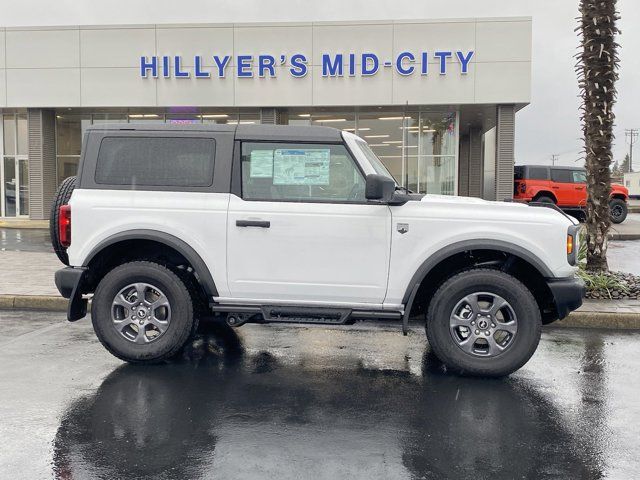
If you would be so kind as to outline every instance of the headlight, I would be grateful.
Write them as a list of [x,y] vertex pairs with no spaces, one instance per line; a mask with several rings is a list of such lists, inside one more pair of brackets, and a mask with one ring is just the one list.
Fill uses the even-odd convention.
[[566,239],[566,246],[567,260],[569,264],[574,266],[577,264],[579,245],[579,233],[581,226],[579,225],[573,225],[568,228]]

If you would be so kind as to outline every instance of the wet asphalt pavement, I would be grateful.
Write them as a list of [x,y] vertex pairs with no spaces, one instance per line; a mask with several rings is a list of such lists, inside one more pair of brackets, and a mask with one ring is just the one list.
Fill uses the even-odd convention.
[[539,350],[525,367],[509,378],[498,380],[463,378],[448,373],[430,353],[422,330],[416,327],[404,338],[395,326],[377,328],[365,323],[350,328],[246,325],[236,331],[211,324],[181,359],[166,365],[147,367],[126,365],[109,355],[96,340],[88,320],[68,324],[59,313],[0,311],[0,366],[0,478],[119,479],[139,478],[304,479],[395,479],[636,478],[640,463],[637,451],[640,438],[640,353],[638,333],[546,328]]

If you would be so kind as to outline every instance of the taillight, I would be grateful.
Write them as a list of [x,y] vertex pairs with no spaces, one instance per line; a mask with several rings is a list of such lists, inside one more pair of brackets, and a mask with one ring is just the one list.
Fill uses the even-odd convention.
[[64,247],[69,247],[71,243],[71,209],[70,205],[62,205],[59,209],[58,232],[60,244]]

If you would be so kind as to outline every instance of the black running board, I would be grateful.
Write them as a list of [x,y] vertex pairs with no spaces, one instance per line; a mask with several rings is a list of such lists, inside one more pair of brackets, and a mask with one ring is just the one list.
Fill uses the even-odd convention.
[[324,324],[345,325],[350,318],[352,313],[351,309],[318,308],[310,307],[269,306],[268,306],[261,307],[264,322],[272,323],[301,323]]
[[356,310],[349,308],[335,307],[331,308],[327,307],[292,306],[288,305],[230,305],[212,304],[211,309],[215,312],[228,314],[228,323],[233,326],[239,326],[245,323],[287,323],[310,324],[341,325],[353,324],[357,320],[402,320],[400,311]]

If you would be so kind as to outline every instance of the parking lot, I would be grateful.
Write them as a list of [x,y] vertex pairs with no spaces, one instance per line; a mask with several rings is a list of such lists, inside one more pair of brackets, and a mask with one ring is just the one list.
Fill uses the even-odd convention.
[[4,333],[0,341],[0,478],[328,478],[634,478],[640,465],[635,447],[640,436],[640,420],[637,333],[559,328],[546,328],[540,347],[529,364],[508,379],[496,380],[463,378],[450,374],[430,355],[422,329],[417,326],[404,338],[395,326],[375,327],[365,323],[351,328],[268,326],[246,325],[236,331],[211,325],[179,361],[149,368],[125,365],[107,353],[97,341],[87,320],[70,325],[61,313],[0,311],[0,323]]

